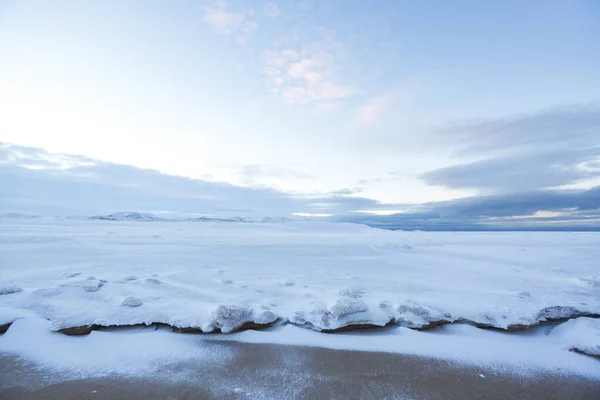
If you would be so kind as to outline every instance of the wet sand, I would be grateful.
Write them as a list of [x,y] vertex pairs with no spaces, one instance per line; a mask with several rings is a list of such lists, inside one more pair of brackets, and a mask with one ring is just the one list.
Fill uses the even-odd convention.
[[89,379],[66,380],[9,355],[0,355],[0,399],[46,400],[95,399],[261,399],[498,399],[591,399],[600,399],[600,382],[580,377],[543,373],[520,376],[509,371],[500,372],[484,368],[460,366],[446,361],[394,354],[333,350],[307,347],[221,342],[213,344],[231,350],[233,357],[225,361],[210,364],[194,363],[167,363],[152,378],[119,377],[111,376]]

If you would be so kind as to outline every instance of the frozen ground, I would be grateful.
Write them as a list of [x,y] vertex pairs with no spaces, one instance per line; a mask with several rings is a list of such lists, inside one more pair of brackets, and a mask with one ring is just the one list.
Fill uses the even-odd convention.
[[[488,332],[466,325],[450,325],[432,333],[408,330],[451,322],[515,330],[548,320],[600,315],[599,238],[598,233],[448,233],[383,231],[359,225],[310,222],[245,223],[81,220],[77,219],[0,219],[0,327],[20,319],[0,339],[0,351],[23,353],[28,344],[14,332],[36,329],[45,332],[83,326],[114,326],[160,323],[187,330],[233,332],[248,323],[259,325],[291,323],[299,327],[281,326],[269,332],[243,332],[230,339],[351,348],[360,344],[360,349],[458,358],[476,341],[484,355],[461,357],[467,361],[482,362],[481,357],[557,367],[561,363],[579,373],[585,370],[599,377],[598,361],[567,350],[574,349],[596,355],[600,344],[598,320],[583,317],[537,335]],[[313,331],[333,331],[358,325],[390,325],[399,326],[381,335],[361,334],[353,345],[345,335],[327,335]],[[508,335],[526,335],[528,341],[509,352],[487,348]],[[549,350],[554,361],[544,364],[544,354]]]

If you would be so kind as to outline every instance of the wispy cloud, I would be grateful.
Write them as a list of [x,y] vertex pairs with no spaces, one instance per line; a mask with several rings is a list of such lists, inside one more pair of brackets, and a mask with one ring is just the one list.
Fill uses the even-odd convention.
[[228,216],[281,216],[295,213],[312,214],[339,214],[362,208],[377,208],[377,202],[369,199],[341,196],[337,193],[318,195],[294,195],[266,187],[262,183],[267,179],[312,179],[311,175],[292,168],[280,168],[267,165],[253,165],[237,166],[240,176],[247,179],[244,186],[164,174],[157,171],[119,164],[109,163],[80,156],[49,153],[41,149],[0,143],[0,212],[20,212],[50,215],[59,214],[63,215],[101,213],[127,210],[148,211],[161,210],[167,212],[187,214],[204,214]]
[[395,103],[395,97],[390,94],[384,94],[370,99],[357,110],[355,120],[358,125],[375,125],[379,123],[389,115]]
[[[390,215],[374,215],[354,214],[338,217],[342,220],[363,223],[383,228],[404,229],[449,230],[516,229],[549,229],[600,230],[600,187],[584,190],[534,191],[524,193],[469,197],[442,202],[435,202],[418,205],[399,207],[403,212]],[[374,211],[383,209],[379,206]]]
[[266,15],[272,18],[276,18],[280,14],[280,10],[277,4],[275,3],[267,3],[264,8],[264,11]]
[[229,36],[234,36],[238,42],[245,43],[253,30],[257,30],[258,26],[256,21],[251,20],[252,12],[243,12],[233,11],[229,9],[229,5],[224,1],[219,1],[213,6],[209,6],[203,7],[204,17],[204,21],[210,25],[217,33]]
[[[356,196],[357,190],[350,188],[319,194],[292,195],[264,187],[246,187],[162,174],[157,171],[104,162],[81,156],[48,153],[40,149],[0,143],[0,208],[0,212],[19,212],[49,214],[103,213],[126,210],[152,211],[159,210],[173,213],[237,216],[316,215],[337,215],[337,219],[370,224],[375,226],[400,229],[530,229],[534,228],[551,229],[600,229],[600,186],[584,190],[535,190],[527,192],[485,196],[475,196],[447,201],[421,204],[383,204],[368,198]],[[309,175],[293,169],[278,169],[263,165],[238,166],[240,171],[249,181],[267,176],[285,179],[311,179]],[[385,211],[403,211],[390,215],[371,215],[356,212],[361,210],[381,214]],[[513,218],[516,216],[530,216],[530,218]]]
[[230,166],[236,176],[236,182],[245,186],[260,186],[273,188],[277,188],[281,184],[291,180],[298,182],[314,180],[314,176],[291,166],[278,166],[262,164],[248,164],[246,165],[238,165]]
[[514,118],[514,117],[443,129],[432,136],[432,142],[445,142],[449,148],[454,148],[457,156],[478,157],[479,160],[467,162],[427,172],[420,177],[427,183],[454,189],[474,189],[484,193],[528,192],[534,190],[550,189],[574,184],[584,180],[592,180],[600,177],[600,169],[598,165],[600,158],[600,108],[591,106],[558,109]]
[[340,83],[336,80],[334,71],[339,67],[336,63],[336,53],[341,51],[341,44],[333,39],[333,33],[329,31],[323,31],[323,40],[315,43],[294,46],[288,40],[283,47],[267,50],[266,55],[266,66],[265,71],[268,77],[271,92],[276,96],[289,104],[302,105],[313,105],[321,110],[334,108],[339,101],[349,98],[355,93],[354,87]]

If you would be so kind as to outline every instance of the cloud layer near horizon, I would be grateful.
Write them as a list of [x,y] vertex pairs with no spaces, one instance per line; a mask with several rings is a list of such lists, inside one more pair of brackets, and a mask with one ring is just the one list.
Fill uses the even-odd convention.
[[[40,149],[0,143],[0,213],[19,212],[48,215],[100,214],[128,210],[181,215],[242,216],[258,217],[269,216],[286,216],[294,213],[333,214],[335,220],[364,223],[387,228],[414,229],[478,229],[493,227],[511,228],[529,227],[554,228],[559,227],[600,228],[600,186],[576,190],[552,190],[536,189],[525,192],[484,195],[416,205],[379,203],[375,200],[338,193],[315,195],[295,196],[267,188],[237,186],[162,174],[157,171],[99,161],[83,156],[53,154]],[[356,212],[364,210],[377,211],[400,210],[404,212],[391,215],[371,215]],[[551,216],[539,215],[539,211],[549,212]]]
[[83,156],[48,153],[42,149],[0,143],[0,212],[22,212],[46,215],[96,214],[127,210],[177,214],[225,216],[283,216],[296,213],[343,214],[364,207],[374,207],[378,204],[375,200],[325,195],[294,196],[270,188],[237,186],[229,184],[163,174],[158,171],[96,160]]

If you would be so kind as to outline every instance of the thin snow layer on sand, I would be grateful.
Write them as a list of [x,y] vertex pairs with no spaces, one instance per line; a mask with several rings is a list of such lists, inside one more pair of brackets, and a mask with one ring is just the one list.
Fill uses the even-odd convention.
[[155,327],[102,331],[95,331],[84,337],[71,337],[52,331],[50,321],[31,317],[18,319],[0,339],[0,353],[14,354],[34,364],[52,380],[99,377],[112,375],[160,378],[169,370],[168,379],[198,379],[186,370],[185,365],[199,365],[208,368],[220,367],[236,359],[235,348],[221,345],[223,341],[309,346],[333,349],[407,354],[422,357],[432,357],[453,362],[458,366],[476,365],[487,370],[523,376],[529,376],[544,373],[581,376],[600,380],[600,364],[597,360],[566,350],[560,338],[548,332],[550,327],[539,327],[528,333],[507,333],[480,329],[466,325],[448,325],[433,332],[417,331],[402,327],[373,331],[360,331],[332,334],[325,334],[290,325],[280,326],[264,331],[246,331],[225,335],[186,335]]
[[583,375],[600,380],[600,362],[590,357],[586,357],[566,350],[561,339],[552,334],[547,334],[551,327],[538,327],[529,332],[518,333],[484,330],[468,325],[447,325],[434,331],[417,331],[402,327],[398,327],[376,331],[357,331],[332,334],[324,334],[290,325],[273,328],[267,331],[245,331],[232,334],[207,336],[206,340],[322,347],[332,349],[406,354],[424,357],[430,357],[448,360],[467,365],[473,364],[520,375],[525,375],[542,371],[550,373]]
[[566,322],[556,327],[551,333],[551,335],[561,341],[569,349],[583,353],[596,356],[600,356],[600,319],[596,319],[581,317]]
[[0,337],[0,353],[14,354],[34,363],[39,367],[70,378],[86,378],[112,375],[133,376],[153,376],[160,375],[160,371],[173,365],[178,365],[188,362],[214,363],[227,362],[232,356],[231,352],[225,348],[212,346],[208,347],[197,336],[177,334],[162,329],[148,328],[114,332],[93,331],[90,335],[81,337],[71,337],[51,331],[51,322],[37,318],[23,318],[14,322],[8,331]]
[[286,321],[315,330],[330,331],[354,325],[384,325],[392,323],[411,328],[425,327],[446,321],[464,321],[497,328],[528,326],[544,320],[600,313],[600,279],[596,268],[600,253],[597,233],[446,233],[385,231],[354,224],[314,222],[236,223],[225,224],[206,222],[72,220],[38,218],[34,219],[3,219],[0,224],[0,306],[22,315],[33,315],[50,320],[54,330],[87,325],[126,325],[164,323],[177,327],[226,332],[232,332],[248,323],[267,325],[277,320]]

